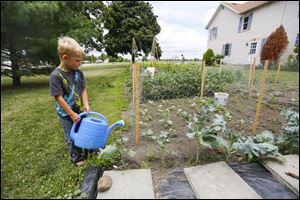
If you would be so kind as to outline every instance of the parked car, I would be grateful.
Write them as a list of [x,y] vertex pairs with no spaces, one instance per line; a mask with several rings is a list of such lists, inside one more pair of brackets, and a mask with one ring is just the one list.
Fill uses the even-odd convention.
[[101,60],[96,60],[95,63],[103,63],[103,61]]

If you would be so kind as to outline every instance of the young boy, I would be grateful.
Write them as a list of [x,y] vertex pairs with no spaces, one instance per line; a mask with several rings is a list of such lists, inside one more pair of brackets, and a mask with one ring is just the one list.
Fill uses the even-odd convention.
[[82,149],[75,146],[70,136],[70,132],[73,122],[77,124],[80,120],[79,113],[83,111],[88,112],[90,111],[87,92],[85,79],[83,73],[78,69],[80,65],[83,58],[84,52],[78,43],[73,39],[69,37],[60,37],[58,40],[58,53],[60,60],[60,65],[51,73],[50,78],[50,86],[51,96],[55,97],[56,103],[56,110],[59,117],[64,130],[65,138],[71,158],[72,163],[77,166],[81,166],[85,164],[84,160],[87,159],[87,151]]

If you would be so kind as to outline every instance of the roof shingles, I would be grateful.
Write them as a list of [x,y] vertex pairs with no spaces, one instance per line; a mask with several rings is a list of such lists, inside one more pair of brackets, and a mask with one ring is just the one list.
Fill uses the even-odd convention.
[[270,1],[248,1],[248,2],[241,4],[232,3],[222,2],[223,5],[233,10],[238,14],[240,14],[246,12],[250,10],[258,7]]

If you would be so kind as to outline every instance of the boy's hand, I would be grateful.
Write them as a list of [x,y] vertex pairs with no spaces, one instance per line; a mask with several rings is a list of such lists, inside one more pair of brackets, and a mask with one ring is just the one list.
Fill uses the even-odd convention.
[[81,118],[80,117],[77,113],[74,112],[70,115],[69,115],[72,121],[76,124],[80,121]]
[[84,112],[90,112],[90,108],[89,105],[85,105],[84,108]]

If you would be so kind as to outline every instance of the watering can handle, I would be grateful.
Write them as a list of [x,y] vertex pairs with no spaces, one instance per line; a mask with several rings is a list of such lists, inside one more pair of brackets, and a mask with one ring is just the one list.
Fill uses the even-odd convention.
[[107,123],[107,119],[101,114],[96,112],[89,111],[91,112],[83,112],[79,114],[80,117],[85,115],[92,114],[96,115],[100,117],[102,119]]
[[[107,120],[103,115],[96,112],[95,112],[89,111],[91,112],[83,112],[78,115],[81,117],[85,115],[92,114],[99,116],[102,120],[103,119],[107,124]],[[75,133],[75,129],[76,125],[74,122],[73,125],[72,125],[70,133],[71,133],[71,137],[74,141]]]

